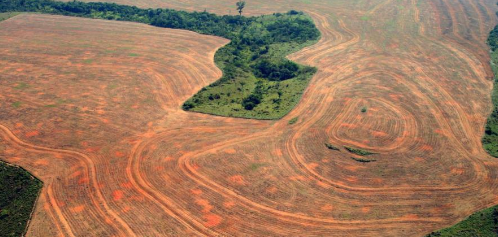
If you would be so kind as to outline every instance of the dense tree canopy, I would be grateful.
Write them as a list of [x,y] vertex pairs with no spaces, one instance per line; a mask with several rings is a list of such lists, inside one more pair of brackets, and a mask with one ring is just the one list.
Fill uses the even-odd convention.
[[29,218],[39,192],[42,186],[41,181],[30,175],[26,170],[0,162],[0,236],[20,236],[24,235]]
[[495,83],[492,96],[493,104],[494,106],[493,111],[488,118],[485,128],[485,133],[482,140],[484,148],[488,151],[489,154],[495,157],[498,157],[498,87],[497,85],[498,81],[498,77],[496,76],[498,72],[498,25],[490,33],[488,39],[488,43],[491,49],[491,65],[493,70],[495,74]]

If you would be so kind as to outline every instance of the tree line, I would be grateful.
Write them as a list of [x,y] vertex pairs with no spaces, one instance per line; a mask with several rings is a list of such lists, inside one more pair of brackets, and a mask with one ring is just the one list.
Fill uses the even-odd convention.
[[487,42],[490,47],[491,51],[491,66],[493,70],[495,75],[494,82],[494,86],[492,94],[493,110],[491,114],[488,118],[485,128],[485,133],[482,139],[483,146],[489,154],[495,157],[498,157],[498,85],[497,87],[498,81],[498,26],[496,26],[489,34]]

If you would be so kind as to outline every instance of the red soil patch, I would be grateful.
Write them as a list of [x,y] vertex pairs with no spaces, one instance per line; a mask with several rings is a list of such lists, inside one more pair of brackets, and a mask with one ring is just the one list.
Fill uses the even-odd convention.
[[388,136],[388,134],[384,132],[380,131],[372,131],[372,135],[375,137],[384,137]]
[[198,189],[192,189],[191,192],[192,194],[197,195],[201,195],[203,193],[202,190]]
[[421,148],[422,150],[427,151],[433,151],[433,147],[429,145],[423,145]]
[[308,163],[308,167],[311,169],[314,169],[318,167],[320,165],[316,163],[310,163],[309,165]]
[[265,191],[268,193],[273,194],[275,194],[278,190],[278,188],[276,187],[268,187],[268,189],[267,187]]
[[84,177],[86,178],[81,178],[78,180],[78,184],[80,185],[84,184],[88,184],[90,180],[89,179],[89,178]]
[[212,204],[211,206],[208,200],[206,199],[196,199],[195,203],[200,206],[203,207],[202,212],[207,213],[209,213],[213,208]]
[[224,150],[225,153],[230,154],[235,154],[236,152],[236,150],[234,149],[228,149]]
[[371,208],[369,207],[362,207],[361,210],[363,213],[369,213],[371,210]]
[[331,204],[327,204],[321,207],[322,212],[323,211],[329,212],[333,210],[333,206]]
[[224,202],[223,205],[225,208],[229,208],[229,209],[235,206],[236,204],[236,203],[232,201],[227,201],[229,202]]
[[207,227],[215,227],[219,225],[221,223],[222,219],[219,215],[213,214],[208,214],[204,215],[204,217],[205,221],[206,220],[204,224]]
[[167,156],[169,157],[165,157],[163,160],[166,162],[169,162],[174,160],[176,158],[171,157]]
[[283,154],[281,149],[275,149],[274,154],[275,152],[275,156],[281,157]]
[[112,196],[114,201],[118,201],[122,199],[123,195],[123,191],[119,190],[115,190],[114,192],[113,190]]
[[33,131],[25,133],[25,137],[29,138],[34,137],[39,135],[39,131]]
[[240,175],[235,175],[233,176],[232,176],[228,178],[230,182],[238,185],[246,185],[246,184],[243,177]]
[[45,159],[40,159],[38,160],[37,160],[33,163],[36,165],[40,165],[45,166],[49,165],[49,161]]
[[130,182],[124,182],[126,183],[122,183],[121,182],[120,187],[129,189],[133,187],[133,184]]
[[83,211],[85,209],[85,205],[81,205],[74,207],[70,208],[71,212],[75,213],[79,213]]

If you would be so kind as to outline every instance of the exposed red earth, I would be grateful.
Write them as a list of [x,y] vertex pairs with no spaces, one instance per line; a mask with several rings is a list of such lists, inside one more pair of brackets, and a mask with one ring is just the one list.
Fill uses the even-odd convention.
[[[264,121],[219,117],[181,111],[181,104],[201,88],[217,80],[222,72],[214,66],[213,55],[227,40],[186,31],[151,27],[142,24],[23,13],[0,23],[0,158],[25,168],[44,181],[44,186],[27,236],[319,236],[419,236],[453,224],[479,209],[498,204],[498,160],[487,155],[480,142],[491,106],[492,75],[485,39],[496,23],[496,4],[492,0],[368,1],[324,1],[251,1],[247,6],[247,14],[281,12],[291,9],[303,10],[313,18],[323,35],[319,42],[291,56],[293,60],[319,68],[296,108],[280,121]],[[235,13],[232,1],[115,1],[123,4],[193,10],[207,10],[222,14]],[[379,153],[369,156],[376,162],[360,163],[350,158],[358,156],[346,151],[342,145]],[[328,150],[324,142],[341,147],[341,151]],[[296,116],[299,120],[291,126],[287,123]]]

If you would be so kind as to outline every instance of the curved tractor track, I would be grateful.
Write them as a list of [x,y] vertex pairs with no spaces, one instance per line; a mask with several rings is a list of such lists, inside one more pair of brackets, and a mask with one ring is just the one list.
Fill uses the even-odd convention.
[[[245,14],[253,15],[301,9],[312,17],[323,35],[318,43],[288,57],[293,60],[319,68],[297,107],[280,121],[262,121],[219,117],[181,111],[180,105],[196,92],[222,75],[213,63],[214,52],[228,40],[180,30],[163,29],[132,23],[43,15],[22,14],[0,23],[0,153],[0,158],[25,167],[45,182],[27,236],[419,236],[455,223],[475,211],[498,203],[498,161],[488,156],[480,144],[486,119],[491,110],[492,75],[485,39],[496,22],[494,0],[443,0],[305,1],[295,0],[270,2],[257,0],[250,3]],[[193,10],[206,10],[222,14],[233,12],[232,1],[139,1],[115,0],[120,4]],[[344,145],[376,153],[367,157],[375,162],[363,163],[354,160],[364,158],[345,150]],[[325,142],[338,146],[340,151],[328,150]]]

